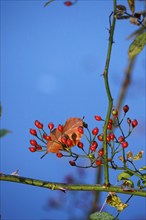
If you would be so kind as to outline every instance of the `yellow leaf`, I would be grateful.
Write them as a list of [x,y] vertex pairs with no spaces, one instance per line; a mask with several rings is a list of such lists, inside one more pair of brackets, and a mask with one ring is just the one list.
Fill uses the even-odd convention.
[[142,166],[144,167],[139,168],[139,171],[144,170],[146,170],[146,166]]
[[144,152],[145,151],[141,151],[137,153],[133,158],[133,160],[137,160],[141,159]]
[[124,210],[128,205],[129,204],[121,203],[117,206],[118,213],[119,212],[120,212]]
[[106,199],[107,204],[113,207],[117,208],[118,212],[120,212],[128,206],[127,204],[123,203],[122,202],[118,196],[114,193],[115,194],[111,193],[113,194],[109,194],[107,197],[107,201]]

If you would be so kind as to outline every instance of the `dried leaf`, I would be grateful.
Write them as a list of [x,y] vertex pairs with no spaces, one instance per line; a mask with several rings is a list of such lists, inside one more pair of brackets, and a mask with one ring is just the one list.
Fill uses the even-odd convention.
[[146,32],[145,32],[141,34],[137,37],[136,38],[131,44],[129,48],[128,55],[131,60],[133,58],[141,52],[146,44]]
[[111,193],[113,194],[109,194],[107,197],[107,201],[106,199],[107,204],[113,207],[117,208],[118,212],[120,212],[128,206],[127,204],[123,203],[122,202],[119,197],[115,194]]
[[133,15],[135,11],[135,0],[128,0],[128,2],[130,9],[132,13]]
[[72,146],[70,147],[77,145],[80,140],[82,136],[82,134],[78,132],[78,127],[82,126],[83,128],[83,120],[79,118],[69,118],[66,122],[64,126],[63,127],[63,132],[60,132],[57,128],[55,129],[50,133],[51,141],[48,141],[47,146],[47,152],[57,153],[59,150],[63,149],[63,145],[61,143],[61,137],[64,136],[68,138],[72,141]]
[[122,186],[127,187],[134,188],[134,184],[132,180],[125,180],[122,184]]
[[133,160],[137,160],[141,159],[144,152],[145,151],[141,151],[137,153],[133,158]]
[[120,161],[124,162],[124,158],[121,156],[118,157]]
[[133,158],[133,154],[132,151],[129,151],[129,153],[128,151],[126,155],[127,159],[132,159]]

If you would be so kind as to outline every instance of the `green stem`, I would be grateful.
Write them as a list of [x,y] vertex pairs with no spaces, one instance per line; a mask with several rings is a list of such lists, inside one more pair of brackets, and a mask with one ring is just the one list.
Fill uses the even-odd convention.
[[[109,178],[108,161],[108,149],[106,138],[107,134],[107,130],[108,122],[110,118],[111,113],[113,105],[113,99],[111,95],[110,87],[109,86],[108,73],[110,61],[112,48],[113,42],[114,31],[115,29],[116,18],[113,15],[112,25],[111,25],[109,33],[110,33],[109,39],[109,43],[108,48],[106,62],[104,70],[104,81],[107,95],[108,99],[108,109],[104,126],[103,130],[104,134],[103,138],[104,140],[104,145],[103,143],[104,149],[104,181],[105,185],[109,185]],[[116,11],[116,0],[114,0],[114,11]]]
[[121,187],[115,186],[110,185],[112,186],[107,187],[104,185],[96,184],[96,185],[78,184],[65,184],[61,183],[51,182],[24,177],[18,176],[2,174],[1,172],[0,176],[0,180],[2,181],[6,181],[18,183],[24,184],[41,187],[44,188],[48,188],[52,190],[60,190],[64,192],[67,190],[74,191],[95,191],[114,192],[124,194],[128,194],[137,196],[146,197],[146,191],[144,190],[139,190],[135,189],[129,190],[123,190]]

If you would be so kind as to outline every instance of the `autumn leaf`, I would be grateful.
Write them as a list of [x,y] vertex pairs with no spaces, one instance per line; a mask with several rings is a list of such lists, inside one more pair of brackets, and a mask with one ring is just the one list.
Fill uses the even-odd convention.
[[107,197],[107,201],[106,199],[107,204],[113,207],[117,208],[117,211],[120,212],[128,206],[127,204],[123,203],[122,202],[118,196],[114,193],[109,194]]
[[82,136],[82,134],[78,132],[78,127],[83,127],[83,120],[79,118],[73,118],[73,117],[68,119],[63,127],[63,131],[61,133],[56,127],[50,134],[51,139],[47,144],[47,153],[50,152],[55,153],[59,152],[59,150],[63,149],[63,144],[61,143],[61,139],[62,137],[66,137],[66,138],[71,140],[72,141],[72,145],[70,147],[76,146],[80,140]]

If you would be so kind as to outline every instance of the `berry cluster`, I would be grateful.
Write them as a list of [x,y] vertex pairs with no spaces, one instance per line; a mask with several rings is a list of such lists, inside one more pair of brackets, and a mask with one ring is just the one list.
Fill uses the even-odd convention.
[[[103,146],[99,149],[99,143],[103,144],[104,141],[106,142],[110,156],[108,159],[114,169],[115,167],[114,158],[116,154],[122,151],[124,156],[125,155],[124,151],[128,146],[127,138],[129,137],[134,128],[138,125],[138,121],[136,119],[132,120],[127,117],[128,131],[126,135],[123,130],[121,125],[124,120],[126,115],[129,110],[129,105],[124,105],[123,110],[124,114],[121,120],[119,118],[117,109],[113,109],[111,113],[111,117],[108,122],[107,126],[107,130],[106,141],[104,138],[104,134],[102,131],[100,134],[98,126],[90,130],[87,123],[83,122],[82,125],[77,127],[77,131],[71,135],[72,139],[67,133],[64,133],[64,126],[60,124],[54,129],[54,123],[52,122],[49,123],[48,126],[50,133],[51,134],[47,134],[42,123],[36,120],[34,124],[38,130],[38,132],[34,129],[30,128],[30,134],[34,136],[43,143],[43,146],[38,144],[36,140],[32,139],[30,141],[31,146],[28,148],[32,152],[41,151],[45,151],[47,155],[47,146],[49,142],[57,144],[57,150],[52,151],[58,158],[67,157],[71,157],[74,159],[69,161],[70,165],[73,166],[82,167],[76,163],[79,158],[84,158],[88,159],[89,163],[88,167],[96,167],[102,165],[104,162],[104,151]],[[96,121],[105,123],[105,121],[100,115],[95,115],[94,117]],[[86,138],[87,142],[86,147],[81,138],[77,141],[74,139],[78,136],[82,137],[82,134]],[[51,136],[56,129],[59,134],[58,139],[52,140]],[[77,146],[77,149],[72,147]],[[123,160],[125,163],[125,156]],[[76,149],[76,153],[74,149]],[[68,129],[71,130],[71,128]]]
[[[39,140],[45,144],[44,146],[38,144],[36,140],[32,139],[30,141],[31,147],[30,145],[29,149],[31,152],[42,151],[46,151],[46,146],[48,141],[51,141],[51,137],[48,135],[47,134],[44,129],[44,125],[40,122],[37,119],[34,123],[39,132],[39,136],[38,134],[36,130],[37,129],[32,129],[31,127],[30,132],[30,134],[34,136]],[[48,127],[50,131],[54,128],[54,125],[51,121],[48,125]]]

